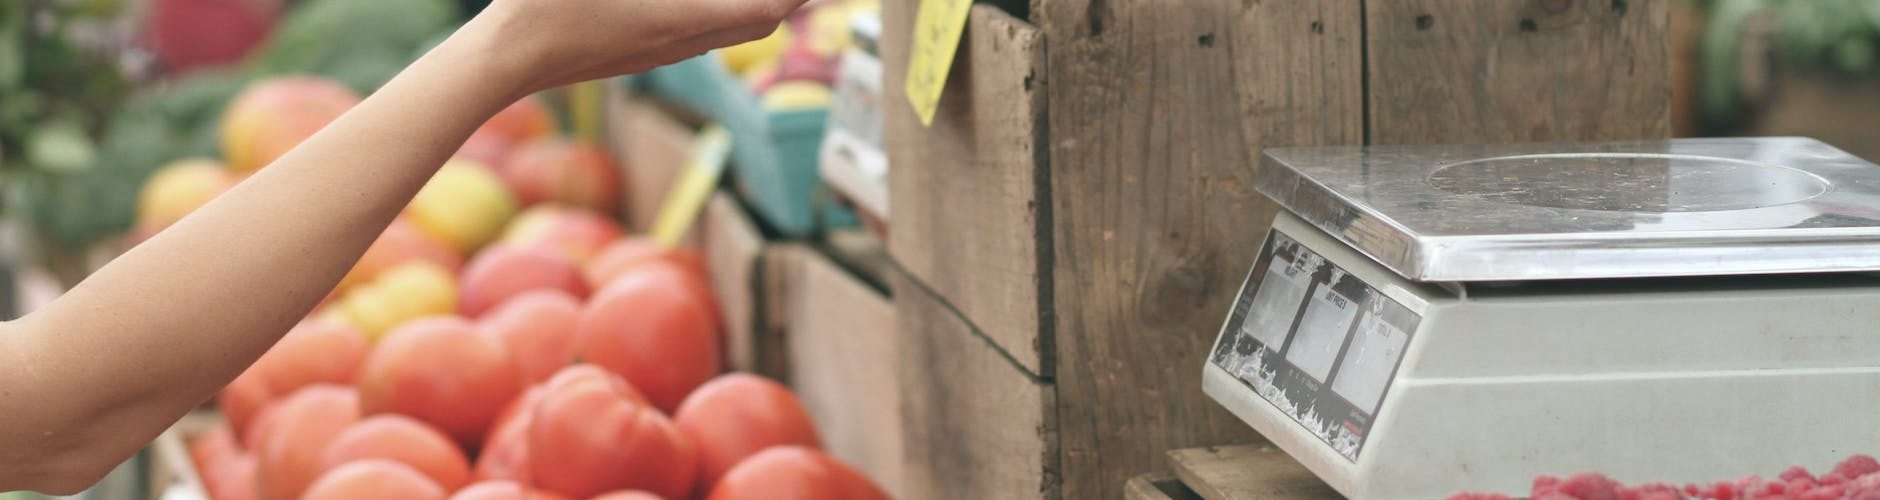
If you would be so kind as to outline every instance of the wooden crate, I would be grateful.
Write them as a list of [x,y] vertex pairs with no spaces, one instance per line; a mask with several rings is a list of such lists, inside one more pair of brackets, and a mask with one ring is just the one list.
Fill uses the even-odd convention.
[[[895,287],[903,341],[905,387],[910,498],[990,497],[1114,498],[1132,475],[1164,469],[1163,450],[1227,443],[1258,443],[1260,437],[1201,393],[1199,380],[1205,352],[1277,208],[1252,187],[1259,151],[1271,146],[1654,138],[1668,135],[1667,1],[1477,0],[1209,0],[1176,3],[1037,0],[1023,20],[978,4],[931,127],[917,123],[904,91],[915,0],[885,1],[883,46],[892,204],[890,250],[912,284]],[[928,386],[956,380],[975,389],[951,393]]]
[[781,342],[780,305],[789,268],[767,262],[788,259],[797,250],[796,245],[775,243],[766,240],[750,216],[730,194],[721,191],[708,200],[695,227],[700,250],[706,262],[713,291],[718,301],[724,329],[726,365],[730,370],[751,372],[780,378],[784,348]]
[[782,245],[765,260],[766,276],[774,279],[774,307],[766,308],[777,328],[782,353],[779,378],[792,387],[814,418],[828,453],[858,468],[898,498],[903,482],[902,412],[899,381],[900,375],[894,305],[885,293],[821,252],[806,246]]
[[[621,168],[623,188],[621,218],[626,228],[635,233],[646,233],[664,202],[666,194],[681,171],[689,165],[697,134],[695,128],[653,101],[635,96],[622,85],[608,85],[605,103],[607,146]],[[686,236],[687,246],[698,246],[700,236],[696,230]]]

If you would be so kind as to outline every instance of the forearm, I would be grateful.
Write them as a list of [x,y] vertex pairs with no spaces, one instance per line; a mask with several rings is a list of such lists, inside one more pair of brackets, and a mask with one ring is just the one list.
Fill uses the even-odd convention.
[[56,450],[84,446],[88,453],[132,453],[188,410],[202,402],[254,361],[328,292],[377,235],[477,126],[525,91],[515,71],[479,57],[485,48],[478,32],[467,28],[413,65],[341,118],[236,188],[112,262],[59,299],[15,325],[13,346],[37,383],[0,398],[0,450]]

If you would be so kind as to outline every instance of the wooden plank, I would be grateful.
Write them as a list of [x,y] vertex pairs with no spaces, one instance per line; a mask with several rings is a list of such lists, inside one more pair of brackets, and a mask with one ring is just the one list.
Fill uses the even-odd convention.
[[1200,392],[1200,375],[1205,353],[1276,208],[1254,190],[1255,153],[1267,146],[1353,144],[1362,142],[1361,19],[1359,0],[1300,0],[1169,2],[1042,0],[1034,11],[1048,40],[1049,186],[1052,261],[1048,263],[1055,315],[1058,402],[1064,498],[1120,497],[1123,477],[1164,467],[1162,453],[1168,449],[1258,440],[1255,433]]
[[910,499],[1007,498],[1057,498],[1056,432],[1050,384],[1030,376],[1002,354],[987,339],[904,274],[894,273],[891,277],[900,346],[900,380],[906,464],[903,494]]
[[1201,498],[1172,475],[1157,473],[1138,476],[1129,480],[1124,487],[1125,493],[1124,497],[1128,500],[1201,500]]
[[713,291],[718,301],[724,330],[726,363],[731,370],[758,371],[760,337],[766,333],[756,322],[760,307],[758,261],[766,246],[765,240],[753,222],[727,193],[720,192],[713,195],[703,210],[696,231],[700,237],[702,255],[706,262]]
[[1670,93],[1667,33],[1671,1],[1654,0],[1573,1],[1569,0],[1409,0],[1366,2],[1371,144],[1663,138],[1669,134]]
[[801,261],[800,283],[792,288],[790,323],[785,340],[790,384],[804,403],[822,433],[824,448],[837,458],[858,468],[897,498],[902,496],[903,456],[898,353],[894,308],[888,298],[823,256],[811,254]]
[[[607,98],[609,146],[623,173],[623,219],[629,229],[641,234],[648,230],[664,201],[665,195],[681,170],[688,164],[696,134],[692,129],[653,103],[633,97],[619,85],[609,85]],[[686,240],[690,243],[697,244],[698,233],[694,231]]]
[[[890,251],[901,265],[983,329],[1031,373],[1044,376],[1051,374],[1050,339],[1039,335],[1040,286],[1038,261],[1041,199],[1034,174],[1041,167],[1042,67],[1044,45],[1037,30],[989,5],[974,6],[959,59],[955,62],[932,126],[922,128],[908,104],[904,89],[914,0],[897,0],[884,3],[883,55],[886,111],[884,118],[890,160]],[[957,238],[972,235],[967,245]]]
[[1340,499],[1344,498],[1284,452],[1269,445],[1210,447],[1169,451],[1168,459],[1176,474],[1186,486],[1208,500],[1293,499]]

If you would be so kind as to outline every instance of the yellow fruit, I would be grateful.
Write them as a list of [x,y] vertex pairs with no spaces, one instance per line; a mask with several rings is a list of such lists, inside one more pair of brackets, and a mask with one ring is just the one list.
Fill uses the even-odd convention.
[[238,181],[219,163],[208,159],[193,158],[181,160],[162,167],[154,173],[142,188],[138,199],[137,223],[139,227],[152,232],[168,226],[209,202],[234,185]]
[[828,108],[833,100],[833,93],[829,88],[817,82],[801,81],[788,81],[778,83],[765,92],[762,102],[765,108],[775,110],[795,110]]
[[406,210],[406,214],[421,231],[450,245],[463,254],[469,254],[495,239],[517,210],[517,201],[497,176],[484,167],[466,160],[453,160],[444,165],[440,170],[418,193]]
[[375,285],[353,287],[335,306],[334,310],[345,323],[361,331],[374,341],[402,322],[401,316],[391,298]]
[[356,328],[375,341],[393,329],[414,319],[451,313],[456,310],[456,286],[453,278],[444,267],[428,262],[414,262],[390,269],[376,281],[355,287],[334,305],[330,316]]
[[777,59],[789,45],[793,35],[787,26],[781,25],[772,34],[764,38],[720,49],[720,58],[725,67],[732,72],[741,75],[765,61]]
[[396,267],[386,272],[375,284],[384,293],[392,297],[400,313],[406,320],[454,312],[457,308],[457,288],[455,280],[446,268],[430,262],[415,262]]

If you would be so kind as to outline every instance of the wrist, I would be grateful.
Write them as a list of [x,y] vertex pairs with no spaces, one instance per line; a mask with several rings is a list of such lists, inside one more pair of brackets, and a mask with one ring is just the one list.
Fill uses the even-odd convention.
[[474,81],[495,94],[500,102],[499,106],[504,106],[540,90],[538,58],[532,55],[534,51],[520,43],[504,39],[499,34],[507,20],[497,9],[497,5],[492,5],[489,9],[472,19],[421,59],[435,59],[438,66],[456,69],[458,77]]

